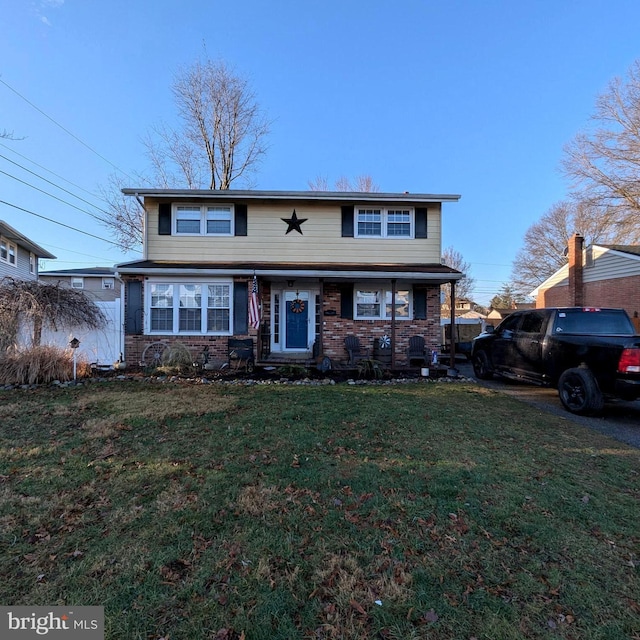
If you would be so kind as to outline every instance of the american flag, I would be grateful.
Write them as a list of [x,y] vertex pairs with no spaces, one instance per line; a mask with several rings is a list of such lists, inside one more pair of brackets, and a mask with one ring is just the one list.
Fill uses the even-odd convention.
[[249,325],[254,329],[258,329],[260,324],[260,311],[258,297],[258,288],[256,275],[254,275],[249,302]]

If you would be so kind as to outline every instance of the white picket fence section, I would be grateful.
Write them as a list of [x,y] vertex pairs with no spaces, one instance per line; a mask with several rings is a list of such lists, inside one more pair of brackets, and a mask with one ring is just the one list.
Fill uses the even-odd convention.
[[66,348],[73,337],[80,341],[77,355],[92,363],[100,365],[110,365],[119,360],[123,348],[122,301],[118,299],[112,302],[98,302],[94,303],[102,310],[107,319],[107,323],[105,327],[99,330],[92,330],[81,328],[61,330],[57,331],[43,330],[41,344],[48,344]]

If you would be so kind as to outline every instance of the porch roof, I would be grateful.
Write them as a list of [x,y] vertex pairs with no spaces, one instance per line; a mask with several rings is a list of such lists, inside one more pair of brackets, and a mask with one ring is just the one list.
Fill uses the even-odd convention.
[[253,262],[211,263],[142,260],[116,265],[117,274],[128,275],[195,276],[247,276],[291,278],[322,278],[326,280],[383,279],[398,279],[416,281],[427,281],[431,284],[441,284],[461,279],[464,274],[448,266],[439,264],[377,264],[355,263],[277,263]]

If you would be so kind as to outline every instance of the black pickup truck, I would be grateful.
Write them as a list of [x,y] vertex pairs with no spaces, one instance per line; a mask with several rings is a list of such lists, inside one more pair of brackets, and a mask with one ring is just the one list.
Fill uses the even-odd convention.
[[605,398],[617,398],[636,401],[640,396],[640,336],[636,335],[632,322],[623,309],[578,308],[548,308],[517,311],[508,316],[494,329],[490,327],[473,341],[471,357],[475,374],[479,379],[490,379],[493,374],[557,388],[561,402],[572,413],[594,413],[603,408]]

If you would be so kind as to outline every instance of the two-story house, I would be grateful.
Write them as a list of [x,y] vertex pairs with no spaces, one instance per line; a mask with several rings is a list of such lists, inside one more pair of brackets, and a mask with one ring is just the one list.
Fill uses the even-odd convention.
[[[125,359],[131,363],[141,361],[144,350],[153,342],[182,342],[196,354],[206,347],[211,357],[226,361],[229,337],[254,337],[257,364],[328,359],[337,365],[346,360],[345,336],[357,336],[363,348],[371,353],[377,339],[391,344],[393,366],[407,365],[407,347],[411,336],[422,335],[428,348],[440,347],[440,284],[457,282],[463,274],[441,263],[441,203],[458,201],[459,195],[329,192],[124,189],[123,194],[136,197],[145,210],[143,260],[117,265],[117,274],[125,283]],[[260,320],[249,310],[252,298],[256,300]]]
[[55,256],[44,249],[13,228],[4,221],[0,220],[0,279],[7,277],[24,280],[36,280],[38,276],[38,262],[40,258],[55,259]]
[[40,272],[39,276],[42,281],[81,290],[95,302],[114,302],[121,298],[121,283],[115,276],[115,267],[84,267],[80,268],[46,271]]

